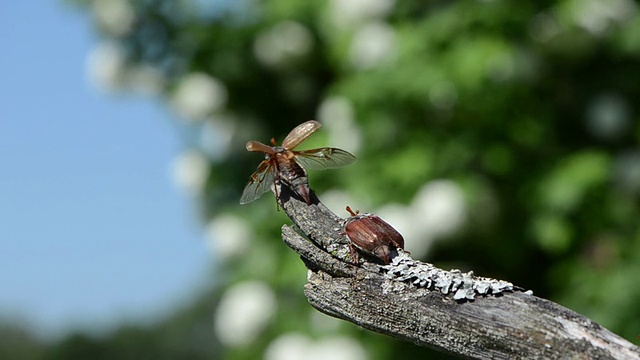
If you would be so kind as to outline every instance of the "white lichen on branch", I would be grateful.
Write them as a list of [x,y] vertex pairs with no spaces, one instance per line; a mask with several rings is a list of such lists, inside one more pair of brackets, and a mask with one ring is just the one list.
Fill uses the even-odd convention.
[[[521,289],[506,281],[482,277],[475,276],[472,271],[464,273],[459,270],[455,269],[447,271],[440,269],[431,264],[414,260],[403,251],[399,251],[398,255],[394,257],[391,263],[382,267],[386,272],[385,277],[390,280],[410,283],[417,287],[440,292],[445,295],[452,294],[454,300],[474,300],[477,295],[487,296],[488,295],[498,295],[502,293],[515,291]],[[527,291],[526,294],[532,294],[532,291]]]

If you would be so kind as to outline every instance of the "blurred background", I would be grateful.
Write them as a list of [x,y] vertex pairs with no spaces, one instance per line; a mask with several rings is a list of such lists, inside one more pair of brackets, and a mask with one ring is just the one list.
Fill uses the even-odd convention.
[[446,356],[371,332],[313,311],[302,294],[307,272],[298,256],[280,242],[280,226],[288,221],[269,192],[248,206],[237,203],[244,186],[262,158],[243,149],[247,140],[282,140],[289,130],[305,120],[318,119],[324,126],[299,148],[334,146],[353,152],[360,161],[342,169],[310,173],[310,184],[325,204],[342,217],[346,205],[382,216],[402,233],[413,256],[446,269],[456,268],[510,281],[582,314],[638,345],[640,330],[640,108],[640,16],[636,1],[569,0],[519,3],[516,8],[501,0],[416,2],[401,0],[258,1],[204,0],[67,0],[31,6],[15,1],[0,11],[1,79],[0,150],[0,359],[347,359],[356,360]]

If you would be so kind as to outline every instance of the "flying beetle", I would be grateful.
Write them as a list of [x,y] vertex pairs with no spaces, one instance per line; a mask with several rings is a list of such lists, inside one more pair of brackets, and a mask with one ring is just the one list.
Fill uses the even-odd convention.
[[[265,154],[264,160],[258,165],[257,169],[251,176],[244,190],[240,200],[240,204],[245,204],[256,200],[264,193],[270,190],[274,184],[284,185],[308,204],[312,204],[306,169],[319,170],[341,167],[355,162],[356,157],[348,152],[337,148],[326,147],[314,149],[298,151],[293,150],[313,133],[322,126],[318,121],[310,120],[295,127],[284,139],[281,146],[277,145],[275,139],[271,139],[272,147],[257,141],[248,141],[245,148],[251,152],[261,152]],[[276,199],[279,197],[275,186]]]

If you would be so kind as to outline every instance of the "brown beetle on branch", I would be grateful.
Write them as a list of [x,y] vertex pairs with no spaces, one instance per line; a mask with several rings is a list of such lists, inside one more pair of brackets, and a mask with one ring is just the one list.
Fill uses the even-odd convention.
[[[377,257],[386,264],[390,263],[392,253],[404,248],[404,239],[400,233],[389,224],[376,215],[368,213],[359,214],[358,210],[355,214],[351,208],[347,205],[346,210],[352,215],[344,221],[343,229],[351,244],[365,253]],[[352,250],[352,258],[357,259],[356,253]]]
[[[277,146],[274,138],[270,139],[273,146],[266,145],[257,141],[249,141],[246,145],[247,150],[253,152],[261,152],[265,154],[265,159],[259,165],[257,169],[252,175],[245,188],[240,200],[240,204],[245,204],[257,199],[265,192],[269,191],[274,183],[284,184],[308,204],[311,204],[311,200],[307,174],[305,169],[320,170],[344,166],[355,162],[356,158],[348,152],[340,149],[328,147],[299,151],[292,150],[322,126],[319,122],[311,120],[296,126],[284,139],[281,146]],[[278,198],[277,188],[275,190],[276,198]]]

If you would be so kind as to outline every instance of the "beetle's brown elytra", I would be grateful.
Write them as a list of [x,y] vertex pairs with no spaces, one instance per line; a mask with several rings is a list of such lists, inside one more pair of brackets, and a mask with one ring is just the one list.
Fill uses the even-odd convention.
[[404,248],[404,239],[400,233],[389,224],[376,215],[368,213],[360,214],[357,212],[354,213],[348,205],[346,209],[352,216],[345,220],[343,229],[351,244],[366,254],[372,255],[383,261],[385,264],[389,264],[393,252]]

